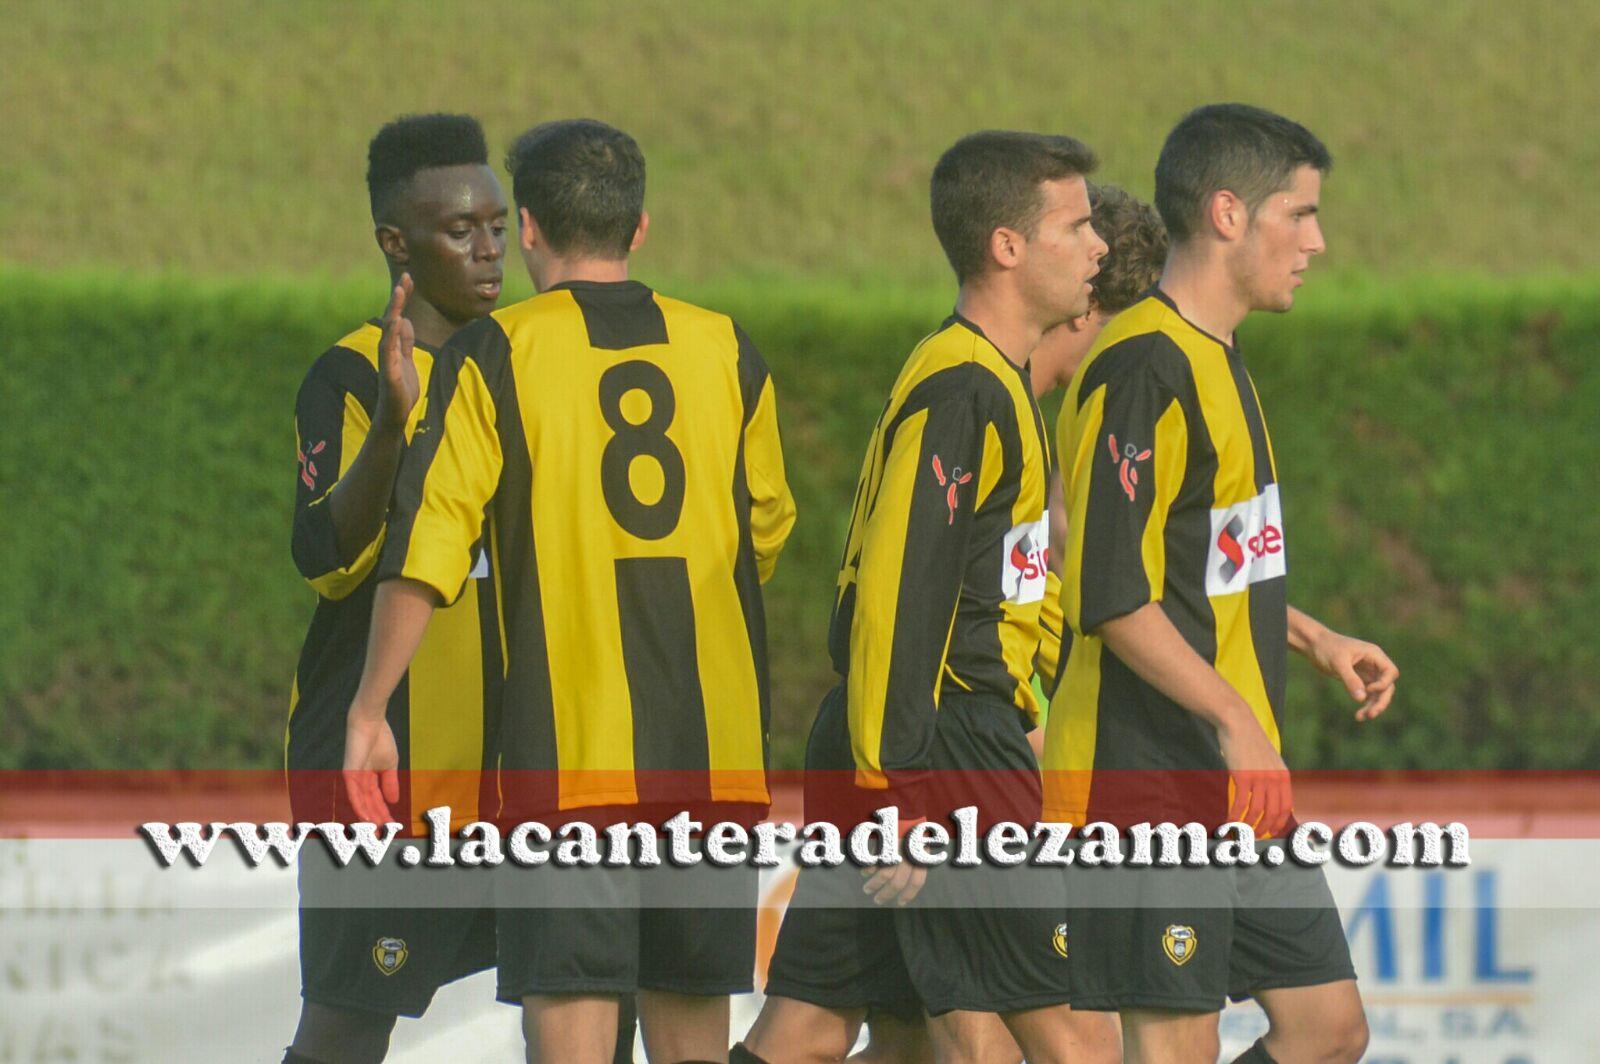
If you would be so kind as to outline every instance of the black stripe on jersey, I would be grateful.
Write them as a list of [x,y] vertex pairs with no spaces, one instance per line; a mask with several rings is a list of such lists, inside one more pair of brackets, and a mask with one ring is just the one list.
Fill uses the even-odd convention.
[[[744,434],[741,430],[734,466],[732,490],[740,537],[734,577],[756,672],[762,726],[763,764],[770,763],[770,682],[764,605],[750,526],[750,497],[745,467]],[[748,426],[769,375],[766,364],[748,336],[735,324],[734,329],[738,345],[738,370],[743,406],[743,426]]]
[[703,773],[689,797],[710,798],[709,744],[703,695],[697,661],[695,621],[686,559],[679,557],[617,558],[614,563],[624,665],[631,696],[633,731],[633,756],[639,802],[682,801],[687,783],[686,772]]
[[1270,451],[1267,443],[1264,419],[1255,391],[1242,358],[1236,351],[1229,349],[1226,353],[1230,372],[1239,396],[1244,417],[1251,439],[1256,491],[1260,493],[1270,484],[1274,482]]
[[998,382],[992,382],[997,394],[987,406],[985,423],[994,425],[1001,447],[1002,469],[994,490],[976,514],[968,548],[969,562],[962,590],[964,630],[951,640],[952,647],[962,650],[950,659],[952,670],[971,688],[1012,694],[1019,682],[1009,671],[1000,638],[1003,597],[993,575],[1005,571],[1004,541],[1013,526],[1015,504],[1022,489],[1023,448],[1013,400]]
[[663,312],[656,303],[653,291],[638,281],[608,282],[571,281],[552,286],[552,290],[564,289],[570,291],[582,314],[591,347],[604,350],[618,350],[653,344],[667,344],[669,340]]
[[303,451],[320,446],[313,459],[318,470],[313,488],[296,477],[297,502],[291,536],[291,555],[300,574],[307,579],[314,579],[339,569],[347,562],[340,558],[330,508],[324,503],[310,505],[326,494],[341,472],[345,392],[352,394],[371,417],[377,399],[378,377],[376,369],[358,352],[336,345],[319,357],[308,372],[296,400],[297,433]]
[[[494,555],[492,535],[486,522],[485,532],[475,553],[481,550],[489,571],[480,583],[478,599],[480,640],[482,648],[482,662],[485,715],[483,730],[483,745],[481,766],[486,773],[494,769],[499,755],[498,742],[505,675],[505,664],[502,653],[498,596],[494,592],[499,561]],[[480,810],[493,810],[499,802],[487,797],[494,784],[491,777],[484,776],[485,791],[480,797]]]

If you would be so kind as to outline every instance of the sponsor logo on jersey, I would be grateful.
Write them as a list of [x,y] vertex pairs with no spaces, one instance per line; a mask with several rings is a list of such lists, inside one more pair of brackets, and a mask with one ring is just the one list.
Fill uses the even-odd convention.
[[1242,503],[1211,510],[1211,539],[1206,568],[1206,594],[1214,596],[1236,593],[1259,581],[1285,576],[1286,570],[1285,541],[1278,489],[1275,484],[1268,487],[1259,495]]
[[1039,601],[1044,598],[1048,565],[1048,515],[1044,514],[1034,521],[1013,527],[1003,539],[1002,582],[1002,593],[1005,599],[1016,604],[1024,604]]
[[1197,935],[1191,926],[1174,924],[1167,927],[1162,938],[1162,948],[1167,957],[1174,965],[1181,966],[1187,963],[1193,956],[1197,947]]
[[1115,433],[1108,433],[1108,447],[1113,464],[1118,466],[1118,474],[1121,487],[1131,502],[1136,499],[1136,491],[1139,481],[1137,465],[1150,458],[1153,451],[1149,448],[1140,448],[1131,443],[1126,443],[1119,447]]
[[404,964],[409,954],[404,940],[392,937],[379,938],[372,950],[373,960],[379,971],[386,976],[395,974]]
[[308,489],[314,490],[318,471],[313,457],[322,452],[326,445],[326,441],[319,441],[311,447],[297,450],[300,478]]
[[1068,957],[1067,928],[1066,923],[1058,923],[1055,928],[1051,940],[1051,944],[1056,953],[1064,958]]
[[939,485],[947,487],[946,502],[949,513],[947,524],[953,525],[954,517],[959,507],[958,488],[971,480],[973,474],[969,471],[964,473],[960,467],[953,467],[947,478],[939,455],[934,454],[931,463],[933,472]]

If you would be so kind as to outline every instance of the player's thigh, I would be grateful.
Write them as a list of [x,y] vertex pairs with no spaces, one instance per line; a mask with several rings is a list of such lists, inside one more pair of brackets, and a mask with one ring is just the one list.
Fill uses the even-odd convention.
[[615,1057],[618,1022],[618,997],[610,995],[530,995],[522,999],[526,1058],[532,1064],[611,1064]]
[[1031,1064],[1052,1064],[1057,1061],[1075,1064],[1115,1064],[1123,1058],[1118,1018],[1115,1013],[1072,1009],[1068,1004],[1008,1013],[1002,1019]]
[[332,1007],[305,1000],[292,1044],[293,1052],[307,1059],[348,1061],[352,1064],[375,1064],[385,1059],[391,1034],[397,1018],[395,1014],[373,1013]]
[[929,1019],[926,1024],[931,1059],[942,1064],[986,1064],[991,1061],[1001,1064],[1018,1064],[1022,1059],[1022,1052],[1006,1025],[996,1013],[955,1010]]
[[1219,1012],[1184,1012],[1172,1010],[1132,1009],[1122,1013],[1122,1035],[1124,1058],[1130,1064],[1214,1064],[1220,1052],[1220,1041],[1218,1031]]
[[648,1058],[653,1061],[695,1061],[716,1060],[726,1053],[730,1040],[729,1000],[727,996],[688,995],[656,990],[643,990],[637,995],[638,1012]]
[[1353,1062],[1360,1059],[1368,1043],[1368,1030],[1364,1010],[1355,980],[1351,979],[1316,986],[1290,987],[1258,991],[1254,996],[1266,1014],[1270,1025],[1265,1046],[1279,1064],[1300,1064],[1304,1062]]
[[825,1064],[844,1060],[857,1040],[867,1012],[866,1007],[832,1008],[797,999],[769,994],[755,1022],[742,1041],[752,1053],[770,1064]]
[[910,1019],[892,1015],[881,1010],[869,1011],[867,1022],[868,1042],[866,1049],[850,1058],[859,1064],[921,1064],[933,1057],[930,1035],[925,1019],[920,1013]]

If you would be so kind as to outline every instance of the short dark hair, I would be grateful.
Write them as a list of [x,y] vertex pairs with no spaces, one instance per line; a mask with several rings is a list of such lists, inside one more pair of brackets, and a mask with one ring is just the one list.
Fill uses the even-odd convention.
[[478,120],[466,114],[435,113],[403,116],[383,126],[369,144],[367,178],[371,209],[375,221],[387,220],[393,209],[395,199],[417,172],[429,168],[471,164],[488,165],[488,152],[484,133]]
[[1099,263],[1099,271],[1091,281],[1093,305],[1105,315],[1114,315],[1133,305],[1159,280],[1168,251],[1167,231],[1154,208],[1117,186],[1091,184],[1089,190],[1093,227],[1109,248]]
[[931,194],[932,226],[960,283],[978,275],[987,267],[989,241],[995,229],[1007,226],[1032,237],[1043,207],[1042,182],[1089,175],[1097,164],[1093,151],[1073,137],[987,129],[961,138],[941,156],[932,173]]
[[1228,103],[1202,106],[1186,114],[1170,132],[1162,148],[1155,170],[1155,204],[1174,243],[1182,243],[1199,232],[1212,196],[1225,188],[1240,198],[1252,214],[1271,194],[1288,187],[1297,168],[1308,165],[1325,174],[1332,168],[1332,157],[1320,140],[1305,127],[1283,116],[1246,104]]
[[518,207],[528,209],[554,252],[577,251],[610,258],[627,256],[643,210],[646,176],[645,159],[633,137],[605,123],[590,118],[545,122],[521,134],[509,149],[505,165],[513,180],[513,195]]

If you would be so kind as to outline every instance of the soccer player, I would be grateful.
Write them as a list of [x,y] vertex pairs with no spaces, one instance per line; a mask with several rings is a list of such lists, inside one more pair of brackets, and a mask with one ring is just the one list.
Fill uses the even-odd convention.
[[[1091,279],[1106,248],[1092,227],[1085,177],[1095,165],[1090,149],[1069,137],[988,130],[961,139],[936,164],[931,185],[933,226],[960,284],[955,313],[910,353],[867,446],[837,588],[829,645],[840,684],[822,702],[807,746],[808,775],[853,779],[866,808],[897,804],[903,821],[942,816],[982,792],[985,816],[1030,823],[1039,816],[1039,772],[1025,735],[1038,709],[1031,684],[1045,588],[1047,445],[1025,366],[1043,332],[1088,311]],[[990,1060],[994,1028],[971,1014],[997,1012],[1031,1061],[1114,1059],[1115,1034],[1110,1020],[1089,1014],[1072,1024],[1063,947],[1051,945],[1060,909],[952,904],[941,876],[905,863],[876,871],[864,887],[884,907],[860,906],[862,881],[814,869],[803,872],[779,934],[763,1010],[734,1060],[837,1060],[849,1052],[868,1008],[915,1019],[927,1011],[934,1050],[946,1059]],[[941,900],[932,908],[912,905],[926,879]],[[809,781],[807,818],[819,818]]]
[[[1334,632],[1287,604],[1285,542],[1276,465],[1262,409],[1235,335],[1251,311],[1287,312],[1308,265],[1325,247],[1316,212],[1330,154],[1312,133],[1286,118],[1246,105],[1201,107],[1182,118],[1166,140],[1155,171],[1156,202],[1173,244],[1157,289],[1110,324],[1075,377],[1063,407],[1058,438],[1070,517],[1062,606],[1074,635],[1046,738],[1046,816],[1066,821],[1251,823],[1260,835],[1280,836],[1292,822],[1290,783],[1280,752],[1287,648],[1346,685],[1362,722],[1386,710],[1399,672],[1379,647]],[[1072,973],[1076,1006],[1121,1011],[1129,1060],[1213,1062],[1218,1054],[1218,1014],[1226,997],[1254,996],[1267,1014],[1271,1029],[1240,1061],[1355,1061],[1368,1033],[1340,920],[1321,870],[1263,864],[1229,869],[1200,868],[1116,880],[1116,906],[1072,911]]]
[[[376,240],[388,263],[391,284],[405,284],[404,312],[416,341],[410,360],[381,357],[377,322],[359,325],[315,360],[299,391],[295,414],[299,462],[292,542],[295,564],[320,597],[296,668],[285,757],[297,820],[334,820],[345,748],[345,713],[360,678],[376,581],[372,574],[388,528],[388,508],[402,451],[417,422],[417,401],[428,381],[434,352],[455,330],[493,310],[499,297],[508,205],[489,163],[479,122],[465,114],[406,116],[382,128],[370,143],[367,179]],[[286,1061],[363,1062],[383,1059],[397,1015],[421,1016],[440,985],[493,964],[493,913],[485,909],[343,909],[327,875],[303,866],[300,935],[303,1011]],[[455,605],[440,614],[401,685],[379,707],[396,737],[396,765],[413,770],[396,803],[413,826],[428,806],[449,803],[462,823],[478,818],[481,773],[490,754],[502,679],[499,625],[492,582],[474,546],[475,571]]]
[[[1033,394],[1038,400],[1067,383],[1105,325],[1120,312],[1138,301],[1158,280],[1167,252],[1166,232],[1154,209],[1117,186],[1089,183],[1092,228],[1108,246],[1091,281],[1089,310],[1046,332],[1028,361]],[[920,1016],[913,1021],[878,1012],[868,1016],[869,1048],[852,1060],[883,1062],[927,1060],[935,1055]],[[1041,608],[1042,641],[1038,660],[1041,721],[1028,737],[1036,757],[1042,758],[1047,694],[1054,685],[1062,626],[1058,584],[1048,587]],[[1020,1048],[1004,1052],[1010,1037],[998,1018],[972,1013],[970,1023],[989,1022],[994,1037],[985,1059],[1021,1061]],[[1052,473],[1050,499],[1052,565],[1064,539],[1065,524],[1059,477]]]
[[[583,810],[613,810],[629,822],[680,809],[766,811],[768,691],[761,583],[770,575],[796,514],[782,463],[772,381],[755,345],[727,316],[666,297],[629,278],[628,255],[646,239],[645,161],[632,137],[598,121],[549,122],[523,133],[508,153],[523,258],[538,295],[462,329],[436,357],[425,415],[399,472],[395,516],[383,554],[365,674],[349,710],[346,763],[355,809],[368,819],[386,819],[395,790],[396,739],[381,710],[440,606],[460,596],[486,525],[503,598],[508,669],[501,742],[506,812],[517,820]],[[587,907],[503,906],[498,916],[499,997],[523,1005],[529,1059],[598,1063],[612,1059],[619,996],[637,990],[640,1021],[652,1060],[726,1060],[730,993],[750,990],[756,948],[755,869],[738,868],[738,904],[721,909],[641,908],[627,876],[584,881],[598,892]],[[383,337],[405,359],[405,323],[390,321]]]

